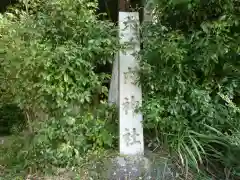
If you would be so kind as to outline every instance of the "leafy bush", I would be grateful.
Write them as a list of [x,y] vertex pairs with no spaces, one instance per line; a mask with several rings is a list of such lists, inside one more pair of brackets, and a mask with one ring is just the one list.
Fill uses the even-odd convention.
[[239,90],[240,86],[239,65],[238,61],[240,57],[239,40],[240,31],[239,20],[239,2],[234,0],[230,1],[221,0],[221,1],[210,0],[212,1],[157,1],[158,6],[155,9],[155,16],[156,22],[153,24],[148,24],[143,28],[144,36],[143,40],[144,48],[141,53],[141,83],[144,84],[143,89],[144,101],[143,105],[144,121],[146,129],[150,132],[152,137],[154,132],[155,139],[152,140],[158,144],[163,142],[167,144],[173,152],[177,152],[182,163],[186,165],[193,163],[195,167],[199,169],[199,164],[206,162],[206,159],[213,158],[228,168],[239,167],[239,163],[234,162],[233,160],[226,162],[234,157],[234,153],[239,152],[240,146],[231,144],[234,134],[238,134],[240,128],[239,117]]
[[48,1],[36,0],[17,9],[12,13],[7,13],[0,16],[0,48],[1,62],[0,71],[1,87],[3,94],[1,94],[1,102],[14,102],[23,110],[27,117],[30,130],[29,135],[23,143],[23,148],[16,156],[19,161],[25,163],[24,167],[43,167],[46,163],[59,166],[73,165],[79,162],[86,152],[95,149],[112,147],[115,143],[115,121],[108,117],[107,113],[112,113],[112,111],[107,105],[95,106],[95,101],[98,94],[105,93],[106,89],[102,84],[109,76],[105,73],[96,73],[97,66],[111,63],[111,58],[119,48],[118,41],[116,37],[116,29],[112,23],[105,21],[99,21],[94,13],[98,3],[88,0],[56,0]]
[[22,155],[28,161],[25,161],[27,167],[35,166],[37,168],[43,168],[50,165],[58,167],[62,167],[78,165],[84,160],[84,155],[91,151],[100,149],[104,149],[113,148],[116,143],[116,139],[117,125],[113,123],[114,110],[103,104],[98,109],[95,113],[87,112],[74,117],[70,113],[66,112],[63,113],[62,117],[58,119],[54,118],[48,120],[48,121],[41,124],[41,127],[37,133],[31,141],[30,145],[26,151],[21,153]]
[[40,109],[48,110],[48,113],[59,108],[64,108],[75,102],[82,104],[91,102],[92,95],[101,84],[105,78],[105,74],[95,74],[94,70],[98,64],[105,64],[117,49],[117,39],[114,37],[115,31],[113,24],[97,20],[94,14],[95,3],[86,1],[78,1],[74,0],[62,1],[55,0],[48,3],[43,4],[41,10],[34,15],[21,14],[19,21],[10,15],[7,17],[12,19],[7,21],[6,18],[2,18],[3,24],[1,27],[1,50],[3,54],[3,60],[1,64],[2,70],[2,76],[5,80],[3,89],[9,89],[9,93],[13,94],[14,100],[25,109],[31,112],[36,112]]

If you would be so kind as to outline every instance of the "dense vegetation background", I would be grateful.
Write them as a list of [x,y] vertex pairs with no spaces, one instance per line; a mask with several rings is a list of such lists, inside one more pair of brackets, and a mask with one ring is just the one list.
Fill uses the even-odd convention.
[[142,53],[142,78],[141,83],[144,84],[144,104],[143,111],[145,116],[144,119],[146,130],[156,131],[154,141],[160,145],[165,144],[172,150],[178,154],[181,160],[185,165],[189,163],[198,168],[202,164],[206,165],[209,161],[216,160],[212,165],[216,167],[220,164],[234,173],[239,173],[239,141],[240,143],[239,134],[240,127],[239,118],[239,87],[240,83],[239,74],[240,42],[239,35],[240,29],[239,22],[240,18],[239,14],[240,10],[239,1],[232,0],[210,1],[162,1],[157,1],[158,5],[155,10],[155,15],[156,23],[148,26],[144,38],[145,47]]
[[[1,146],[0,171],[4,174],[23,172],[27,174],[45,170],[49,167],[80,167],[89,160],[89,154],[103,154],[107,150],[115,151],[117,147],[117,118],[114,107],[109,106],[104,99],[98,97],[108,93],[105,81],[110,79],[109,74],[101,68],[110,64],[114,54],[121,48],[116,37],[117,30],[113,23],[106,21],[101,21],[96,14],[97,3],[89,0],[54,0],[50,1],[36,0],[29,1],[23,0],[0,15],[0,51],[1,109],[0,130],[2,134],[12,133],[13,140],[5,146]],[[189,178],[189,174],[198,174],[193,179],[240,179],[240,111],[239,107],[240,89],[239,63],[240,53],[240,4],[238,0],[174,0],[170,1],[160,0],[151,1],[154,8],[155,23],[141,25],[143,48],[139,54],[141,66],[140,75],[140,83],[144,84],[143,89],[144,100],[142,110],[144,117],[144,126],[146,146],[155,151],[160,151],[158,147],[162,148],[174,158],[174,164],[180,164],[185,173],[180,178],[185,179]]]

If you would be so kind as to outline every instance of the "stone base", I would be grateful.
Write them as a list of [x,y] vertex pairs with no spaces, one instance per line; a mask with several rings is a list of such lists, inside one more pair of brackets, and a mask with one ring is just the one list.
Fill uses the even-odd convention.
[[175,179],[173,174],[167,164],[166,161],[164,163],[162,160],[156,163],[151,162],[146,158],[142,156],[118,156],[110,161],[107,165],[106,170],[107,170],[104,174],[105,179],[110,180],[173,180]]

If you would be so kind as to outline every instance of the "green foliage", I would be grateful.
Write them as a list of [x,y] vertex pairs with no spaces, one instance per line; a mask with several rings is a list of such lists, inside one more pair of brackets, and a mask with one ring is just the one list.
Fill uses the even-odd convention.
[[117,127],[113,120],[116,116],[115,107],[110,107],[106,104],[101,104],[97,109],[92,112],[87,112],[84,114],[72,117],[71,111],[65,111],[60,119],[53,118],[39,124],[37,132],[33,133],[26,132],[10,138],[5,140],[3,145],[0,148],[0,164],[2,164],[4,170],[0,173],[7,174],[9,172],[15,175],[25,176],[25,175],[37,172],[51,173],[51,169],[58,168],[79,168],[83,166],[91,155],[99,156],[108,149],[114,151],[117,141],[116,137]]
[[154,142],[165,142],[173,151],[178,153],[179,157],[183,164],[188,165],[190,162],[194,164],[195,168],[199,169],[199,164],[203,164],[207,159],[212,158],[229,168],[239,167],[239,163],[234,162],[231,157],[236,157],[235,154],[239,152],[240,146],[232,143],[234,136],[240,129],[240,125],[239,120],[240,116],[238,108],[239,106],[240,73],[239,64],[240,53],[239,42],[240,29],[239,22],[239,5],[238,1],[218,1],[212,0],[210,1],[159,1],[158,5],[155,10],[156,23],[151,25],[146,25],[143,38],[144,48],[141,53],[141,81],[143,85],[144,98],[143,109],[145,126],[150,132],[154,132],[155,138]]
[[52,118],[40,125],[42,126],[34,137],[31,141],[31,144],[27,151],[22,153],[23,157],[28,160],[26,165],[30,167],[34,165],[38,168],[43,168],[47,165],[50,165],[58,167],[64,167],[68,166],[71,167],[78,164],[84,160],[84,155],[90,151],[101,149],[113,148],[113,145],[115,145],[116,139],[116,133],[117,127],[115,123],[114,125],[112,119],[114,116],[114,111],[110,109],[107,105],[101,105],[98,110],[93,113],[88,113],[80,114],[77,116],[71,116],[71,113],[65,112],[63,114],[59,119],[55,118]]
[[59,1],[55,0],[45,4],[37,14],[31,16],[25,14],[21,15],[21,20],[14,23],[8,20],[1,29],[1,51],[3,52],[2,75],[6,81],[4,81],[5,89],[9,89],[10,93],[13,94],[15,100],[18,104],[27,109],[49,109],[53,110],[67,107],[69,104],[77,102],[82,104],[91,102],[91,97],[96,87],[101,86],[102,81],[106,78],[104,74],[95,74],[94,69],[97,65],[106,63],[116,50],[117,42],[114,36],[115,31],[112,24],[96,20],[93,9],[97,6],[91,2],[70,0],[68,1]]
[[9,157],[16,157],[11,164],[16,164],[20,163],[23,168],[31,167],[35,168],[43,167],[48,164],[56,166],[71,166],[77,164],[87,151],[112,147],[115,143],[115,137],[116,130],[115,119],[110,117],[113,112],[111,108],[104,104],[99,106],[94,106],[95,101],[97,96],[102,93],[106,93],[106,88],[102,84],[109,76],[105,73],[96,73],[95,70],[98,66],[111,62],[111,58],[119,48],[118,41],[116,37],[116,30],[113,24],[109,22],[97,20],[95,12],[98,3],[88,0],[60,0],[46,1],[36,0],[29,3],[23,2],[19,9],[17,8],[0,16],[0,54],[1,104],[8,102],[14,102],[23,110],[27,117],[30,133],[25,140],[18,143],[21,147]]

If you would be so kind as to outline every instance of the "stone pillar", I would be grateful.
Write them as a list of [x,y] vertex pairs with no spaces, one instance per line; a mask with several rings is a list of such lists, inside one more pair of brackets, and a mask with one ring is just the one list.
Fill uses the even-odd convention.
[[[109,95],[109,103],[115,103],[119,111],[119,148],[120,156],[112,158],[110,162],[107,159],[106,163],[107,171],[104,171],[106,179],[117,180],[135,180],[139,179],[148,180],[162,178],[160,179],[172,180],[174,179],[170,170],[167,166],[166,160],[160,160],[157,165],[148,158],[144,158],[144,141],[142,121],[143,119],[141,112],[137,112],[135,111],[137,107],[141,106],[142,102],[142,89],[136,82],[139,66],[138,60],[136,56],[140,50],[139,19],[139,12],[124,12],[124,2],[121,3],[123,11],[119,12],[119,40],[121,44],[127,44],[128,48],[119,51],[117,55],[114,63]],[[152,11],[147,13],[145,8],[144,21],[152,24]]]
[[136,83],[139,66],[137,58],[137,54],[140,50],[139,19],[139,12],[119,12],[119,40],[121,44],[125,44],[128,46],[124,50],[120,50],[117,55],[114,63],[109,95],[109,103],[116,103],[119,114],[119,148],[120,156],[113,158],[111,162],[105,163],[108,164],[107,179],[119,180],[122,179],[135,179],[145,174],[149,168],[149,162],[144,156],[144,143],[142,122],[143,118],[141,112],[134,111],[142,104],[142,91],[140,86]]
[[136,56],[140,49],[139,32],[139,12],[119,12],[119,39],[121,44],[127,44],[128,48],[124,49],[125,50],[119,52],[119,109],[120,133],[120,142],[119,146],[121,155],[143,155],[144,153],[143,131],[142,122],[142,116],[141,112],[136,112],[135,109],[141,105],[142,101],[142,92],[141,87],[136,84],[137,76],[137,72],[139,67],[138,62]]

